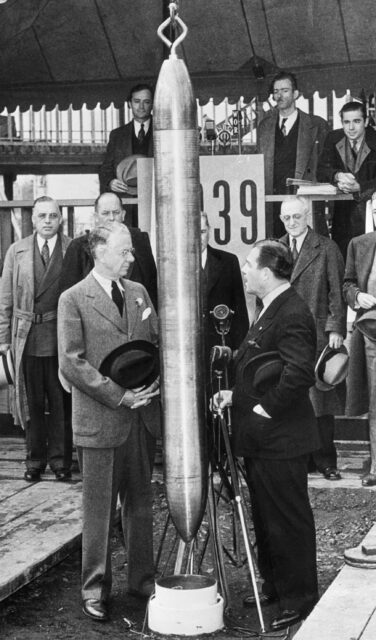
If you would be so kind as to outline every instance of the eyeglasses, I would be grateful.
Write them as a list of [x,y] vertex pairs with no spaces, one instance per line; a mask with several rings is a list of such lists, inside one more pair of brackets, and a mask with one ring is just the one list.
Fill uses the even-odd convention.
[[55,220],[59,218],[59,214],[54,212],[50,213],[41,213],[36,215],[36,217],[40,220],[44,220],[48,219]]
[[129,255],[134,256],[135,254],[135,250],[133,247],[129,249],[125,249],[119,252],[119,255],[123,256],[121,257],[131,256]]
[[100,216],[104,217],[105,218],[111,216],[109,215],[117,216],[121,215],[123,212],[120,210],[114,210],[110,211],[104,211],[100,212]]
[[301,214],[293,214],[291,215],[281,215],[280,218],[283,223],[288,222],[291,220],[293,220],[298,221],[302,219],[303,215]]

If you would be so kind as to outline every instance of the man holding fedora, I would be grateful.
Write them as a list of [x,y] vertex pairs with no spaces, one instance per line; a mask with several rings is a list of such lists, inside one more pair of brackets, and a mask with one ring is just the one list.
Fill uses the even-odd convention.
[[[307,304],[316,322],[317,342],[315,361],[319,359],[320,355],[328,345],[331,353],[341,348],[346,334],[346,308],[342,295],[342,289],[344,270],[344,262],[338,247],[334,241],[315,232],[308,226],[309,204],[305,197],[293,197],[282,203],[280,218],[287,233],[281,239],[290,246],[294,260],[294,265],[291,277],[291,284]],[[311,465],[319,471],[329,480],[337,480],[341,478],[337,465],[337,455],[334,443],[334,416],[344,413],[340,399],[334,386],[326,385],[322,379],[310,389],[310,398],[315,412],[321,444],[320,449],[312,453]],[[327,351],[325,358],[331,356]]]
[[124,279],[133,260],[133,249],[129,229],[118,222],[94,228],[89,239],[95,267],[85,279],[63,293],[60,298],[58,313],[60,373],[65,383],[71,387],[73,412],[72,417],[74,438],[83,479],[83,529],[82,584],[83,612],[94,620],[103,621],[108,620],[108,604],[111,588],[110,536],[118,493],[120,498],[123,529],[127,534],[128,564],[128,593],[138,597],[149,597],[154,589],[151,480],[156,438],[160,434],[158,368],[156,358],[157,318],[148,294],[141,284]]
[[[241,345],[235,360],[235,386],[233,391],[225,390],[213,396],[213,407],[221,409],[232,404],[233,448],[235,456],[243,456],[250,493],[260,572],[264,581],[260,600],[263,605],[278,600],[281,612],[271,621],[271,630],[277,631],[297,622],[309,613],[318,599],[317,582],[315,528],[307,491],[308,458],[310,453],[318,447],[317,427],[313,410],[309,397],[309,389],[314,382],[314,359],[316,348],[315,322],[307,306],[289,283],[293,266],[291,252],[284,243],[274,240],[262,240],[254,244],[242,269],[247,293],[256,295],[262,302],[262,310]],[[256,602],[252,594],[245,599],[244,604],[251,607]]]
[[345,298],[350,307],[356,311],[356,318],[351,339],[350,359],[347,391],[346,414],[352,416],[362,415],[368,411],[369,432],[371,459],[369,472],[362,479],[362,486],[376,486],[376,480],[376,231],[353,238],[350,242],[348,248],[344,282],[344,292]]
[[153,157],[152,118],[151,114],[153,103],[153,88],[147,84],[138,84],[131,89],[128,100],[128,104],[132,112],[133,119],[127,124],[119,127],[111,131],[104,159],[99,171],[100,188],[101,192],[110,191],[119,193],[123,196],[136,195],[134,190],[135,182],[135,155],[140,156]]
[[[157,308],[157,272],[148,234],[135,227],[128,227],[134,250],[134,260],[129,265],[129,269],[126,278],[142,284],[147,290],[155,309]],[[90,251],[88,235],[84,234],[72,240],[64,259],[60,279],[60,292],[64,291],[84,278],[93,269],[94,261]],[[123,222],[125,213],[119,196],[112,193],[103,193],[96,200],[94,204],[94,220],[95,226],[117,222]]]

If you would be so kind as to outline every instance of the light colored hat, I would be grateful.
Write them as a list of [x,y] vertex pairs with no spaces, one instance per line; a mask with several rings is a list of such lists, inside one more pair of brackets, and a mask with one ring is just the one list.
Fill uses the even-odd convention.
[[315,367],[316,388],[322,391],[327,391],[332,389],[346,378],[348,371],[349,357],[346,347],[343,345],[337,349],[330,347],[328,344],[321,353]]
[[359,330],[364,335],[373,341],[376,341],[376,308],[373,308],[366,311],[356,320],[355,325]]
[[10,385],[14,384],[14,367],[12,354],[10,348],[5,354],[1,354],[0,359],[0,389],[3,389]]
[[128,187],[128,191],[129,195],[136,196],[137,194],[137,159],[146,157],[139,154],[135,154],[127,157],[122,160],[118,165],[116,171],[117,180],[118,179],[125,183]]

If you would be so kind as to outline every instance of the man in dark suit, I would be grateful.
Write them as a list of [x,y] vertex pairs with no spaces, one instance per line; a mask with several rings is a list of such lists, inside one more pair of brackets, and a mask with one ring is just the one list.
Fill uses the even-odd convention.
[[125,197],[128,192],[128,186],[121,180],[116,177],[116,169],[119,163],[126,157],[136,154],[153,157],[153,149],[152,119],[151,114],[153,103],[153,92],[152,87],[146,84],[138,84],[131,89],[128,101],[129,106],[132,111],[133,119],[127,124],[119,127],[111,132],[104,159],[99,171],[100,188],[101,192],[112,191],[120,194]]
[[[263,240],[254,244],[242,269],[247,291],[262,300],[263,308],[239,349],[235,362],[236,378],[234,391],[226,390],[213,397],[213,406],[221,408],[233,404],[233,453],[244,458],[251,498],[260,572],[264,580],[261,604],[278,599],[281,613],[271,622],[271,630],[277,631],[297,622],[308,614],[318,600],[317,583],[315,529],[307,488],[308,456],[318,445],[315,416],[309,397],[309,389],[314,382],[314,362],[316,347],[315,323],[307,306],[289,283],[293,265],[290,249],[283,243],[273,240]],[[255,384],[259,364],[267,364],[272,358],[280,367],[279,375]],[[244,603],[249,606],[255,603],[255,597],[249,596]]]
[[[134,260],[129,266],[128,279],[143,284],[147,290],[155,308],[157,308],[157,275],[155,262],[152,253],[148,234],[136,228],[129,228],[135,253]],[[60,279],[60,292],[64,291],[86,277],[95,264],[91,254],[87,233],[74,239],[71,243],[64,259]],[[111,193],[105,193],[97,198],[94,208],[95,225],[117,221],[123,221],[124,212],[120,198],[116,195]]]
[[217,305],[226,305],[234,314],[231,321],[230,329],[226,337],[226,345],[235,351],[239,347],[249,327],[249,323],[243,283],[238,258],[234,254],[214,248],[209,245],[210,228],[207,213],[201,212],[201,240],[203,279],[204,316],[208,353],[214,345],[221,345],[221,339],[215,328],[215,323],[210,313]]
[[[57,309],[59,290],[58,284],[64,255],[71,240],[59,232],[62,216],[58,205],[51,197],[43,196],[35,200],[32,217],[35,233],[11,245],[6,255],[1,283],[0,306],[0,351],[4,352],[11,347],[15,364],[14,409],[15,422],[21,424],[25,430],[27,450],[25,480],[31,482],[38,481],[48,462],[58,481],[68,480],[71,475],[71,434],[69,420],[65,418],[63,389],[58,378],[57,339]],[[49,409],[48,420],[45,414],[47,398]]]
[[126,343],[141,340],[156,344],[158,332],[156,315],[146,290],[141,284],[125,279],[133,257],[132,241],[128,228],[118,222],[94,228],[90,236],[90,245],[95,263],[93,271],[83,280],[62,294],[59,301],[58,315],[59,361],[61,374],[72,390],[73,430],[82,476],[83,524],[82,585],[83,612],[96,621],[105,621],[108,617],[108,604],[111,588],[111,567],[110,538],[118,493],[120,498],[123,531],[127,533],[128,567],[128,594],[139,597],[149,597],[154,589],[151,479],[156,439],[160,431],[159,404],[156,396],[159,392],[159,381],[155,381],[145,389],[126,388],[100,372],[101,364],[108,355]]
[[[317,162],[329,129],[327,122],[321,117],[307,114],[296,108],[296,104],[299,94],[296,77],[293,73],[281,71],[273,79],[271,85],[271,92],[276,103],[276,108],[267,113],[259,125],[257,131],[258,142],[257,151],[264,154],[265,178],[265,194],[286,194],[286,178],[303,179],[312,181],[316,180]],[[266,228],[268,236],[280,237],[284,232],[284,228],[279,219],[280,203],[274,203],[266,207]],[[328,235],[323,208],[319,204],[315,211],[316,229],[321,233]]]
[[[361,415],[368,412],[369,433],[371,456],[371,463],[369,471],[362,479],[362,486],[376,486],[376,342],[361,332],[355,323],[351,339],[351,343],[347,393],[346,414],[352,416]],[[347,256],[344,283],[344,292],[345,298],[350,307],[356,311],[356,320],[360,319],[366,311],[376,308],[376,231],[358,236],[350,241]]]
[[372,193],[376,188],[376,133],[373,128],[367,126],[368,120],[365,106],[361,102],[352,101],[345,104],[340,111],[342,123],[342,128],[328,133],[318,165],[317,176],[319,181],[335,183],[341,192],[353,195],[354,201],[337,201],[334,206],[334,211],[332,225],[332,239],[336,241],[345,260],[348,243],[352,238],[365,233],[365,220],[366,204]]
[[[281,218],[287,233],[282,239],[291,248],[294,261],[294,266],[290,283],[307,304],[316,322],[317,339],[316,362],[327,344],[336,350],[341,346],[346,335],[346,308],[342,294],[342,287],[344,272],[344,262],[338,247],[335,242],[314,232],[308,225],[309,204],[306,198],[298,197],[282,203]],[[344,412],[336,389],[321,391],[314,385],[310,391],[310,398],[316,415],[321,444],[320,449],[312,454],[313,465],[329,480],[337,480],[341,478],[337,465],[337,456],[334,440],[335,415],[340,415]]]

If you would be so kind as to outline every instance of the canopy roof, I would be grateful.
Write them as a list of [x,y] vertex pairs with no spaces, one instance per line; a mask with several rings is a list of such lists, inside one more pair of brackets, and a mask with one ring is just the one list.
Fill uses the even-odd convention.
[[[217,104],[226,96],[234,102],[242,95],[247,101],[256,95],[267,97],[270,79],[278,69],[287,69],[297,73],[300,91],[308,98],[317,90],[325,96],[333,89],[341,96],[349,88],[355,96],[363,89],[372,94],[376,83],[376,49],[374,0],[218,0],[179,0],[179,14],[190,30],[180,50],[190,71],[197,97],[205,104],[211,96]],[[56,106],[80,108],[84,102],[92,109],[99,101],[104,108],[112,102],[117,106],[123,104],[131,86],[141,81],[155,82],[164,56],[163,44],[157,35],[157,28],[166,16],[167,0],[9,0],[0,6],[0,108],[7,107],[10,112],[18,106],[24,111],[31,105],[38,110],[44,103],[48,110]],[[254,66],[265,77],[256,80]]]

